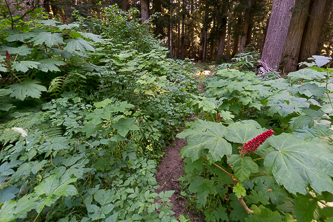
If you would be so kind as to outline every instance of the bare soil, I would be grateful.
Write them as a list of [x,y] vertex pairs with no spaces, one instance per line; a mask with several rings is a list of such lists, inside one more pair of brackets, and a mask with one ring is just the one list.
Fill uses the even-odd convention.
[[[184,173],[183,168],[185,164],[183,160],[180,155],[181,148],[187,145],[186,139],[176,138],[166,150],[165,156],[161,161],[158,168],[155,176],[157,181],[160,186],[155,192],[159,193],[163,191],[173,190],[175,191],[171,197],[170,201],[173,205],[172,211],[176,213],[174,216],[178,219],[181,214],[185,215],[189,215],[192,222],[199,221],[204,221],[204,219],[196,215],[191,212],[186,212],[185,206],[186,202],[179,192],[181,192],[180,185],[178,180]],[[205,92],[202,83],[199,82],[198,85],[200,92],[203,93]]]
[[180,151],[182,147],[187,145],[186,139],[182,139],[176,138],[168,148],[167,148],[165,157],[161,161],[158,169],[156,175],[156,179],[160,187],[156,191],[158,194],[162,191],[174,190],[175,191],[169,201],[174,205],[172,209],[175,213],[175,217],[179,219],[179,215],[184,214],[185,210],[185,200],[181,197],[180,192],[180,185],[178,180],[184,173],[183,169],[184,163],[180,155]]

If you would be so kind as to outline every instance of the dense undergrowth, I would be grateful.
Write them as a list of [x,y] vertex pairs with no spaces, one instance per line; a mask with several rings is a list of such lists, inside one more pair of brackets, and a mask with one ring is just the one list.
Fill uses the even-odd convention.
[[189,102],[193,100],[192,93],[197,92],[197,87],[193,79],[194,67],[190,61],[175,60],[167,58],[167,50],[154,38],[148,32],[148,23],[142,25],[131,16],[138,11],[123,12],[114,6],[107,8],[104,21],[77,17],[77,23],[68,24],[52,20],[37,20],[18,24],[14,30],[3,27],[0,38],[0,72],[1,76],[0,103],[1,132],[0,139],[0,221],[174,221],[171,204],[167,202],[173,191],[157,194],[154,190],[158,187],[154,177],[157,160],[163,155],[163,150],[174,137],[176,132],[193,113]]
[[253,66],[247,54],[238,56],[239,60],[229,64],[223,64],[217,67],[216,75],[206,79],[206,90],[205,97],[199,96],[194,103],[195,111],[201,119],[187,123],[187,129],[176,136],[180,138],[186,138],[188,143],[180,152],[185,158],[186,165],[184,169],[187,174],[181,178],[185,190],[181,193],[189,200],[188,207],[204,216],[206,221],[245,221],[249,222],[272,221],[300,221],[304,222],[333,220],[333,176],[332,119],[333,113],[332,92],[333,88],[332,69],[325,68],[326,64],[330,62],[331,58],[320,56],[313,56],[315,61],[311,64],[306,64],[313,67],[290,73],[286,79],[264,79],[257,76],[250,70]]
[[75,23],[69,24],[64,21],[32,19],[28,22],[17,23],[13,30],[6,28],[7,21],[2,20],[0,39],[0,104],[0,146],[0,221],[175,221],[168,200],[173,191],[156,194],[157,184],[154,175],[157,161],[163,154],[163,150],[187,119],[195,114],[199,117],[195,122],[188,122],[187,129],[177,136],[188,140],[188,145],[182,149],[182,155],[186,158],[185,175],[181,180],[184,188],[183,195],[189,200],[188,208],[203,215],[206,221],[332,221],[333,183],[332,117],[333,113],[332,93],[333,88],[332,69],[324,68],[331,58],[314,56],[316,66],[290,73],[287,78],[275,79],[276,72],[260,78],[253,73],[258,54],[252,51],[235,57],[230,64],[222,64],[217,67],[215,75],[205,79],[200,77],[206,89],[205,95],[198,95],[197,84],[193,77],[196,70],[192,62],[167,58],[167,51],[149,32],[148,22],[142,25],[132,16],[136,11],[123,12],[112,6],[105,9],[105,20],[89,19],[77,16]]

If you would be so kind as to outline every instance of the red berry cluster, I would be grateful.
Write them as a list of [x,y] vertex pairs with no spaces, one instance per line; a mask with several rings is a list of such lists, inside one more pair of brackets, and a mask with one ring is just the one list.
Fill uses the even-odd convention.
[[269,130],[261,134],[250,141],[246,143],[244,143],[244,145],[238,148],[241,155],[250,154],[251,154],[255,151],[256,151],[258,147],[264,143],[266,139],[270,137],[274,132],[272,129]]

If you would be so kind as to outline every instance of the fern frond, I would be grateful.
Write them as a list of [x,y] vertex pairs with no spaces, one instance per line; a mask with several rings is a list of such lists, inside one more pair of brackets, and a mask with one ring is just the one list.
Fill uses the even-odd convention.
[[63,88],[64,84],[64,80],[65,78],[64,76],[60,76],[55,78],[50,82],[50,84],[49,88],[47,92],[50,93],[57,94],[61,92]]

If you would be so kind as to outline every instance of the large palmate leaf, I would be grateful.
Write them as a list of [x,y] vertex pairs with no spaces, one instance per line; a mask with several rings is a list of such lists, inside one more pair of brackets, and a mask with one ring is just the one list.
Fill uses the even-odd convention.
[[231,142],[243,144],[251,140],[256,137],[260,134],[264,132],[264,131],[258,123],[254,121],[250,120],[251,121],[244,121],[231,124],[228,127],[228,134],[224,137]]
[[231,155],[229,159],[228,160],[228,164],[231,164],[233,168],[234,174],[239,180],[239,181],[243,181],[249,178],[251,174],[251,173],[255,173],[259,172],[259,168],[257,164],[253,161],[251,157],[246,156],[246,157],[238,155]]
[[95,51],[94,47],[92,47],[90,43],[82,38],[75,38],[77,39],[72,39],[69,41],[64,49],[65,50],[71,53],[75,51],[79,51],[83,53],[87,52],[86,51],[86,50],[91,51]]
[[39,60],[40,64],[38,65],[39,69],[43,71],[44,72],[52,71],[57,72],[61,71],[58,67],[58,66],[65,65],[66,63],[62,61],[50,58],[48,59]]
[[58,168],[58,169],[55,174],[52,175],[43,180],[39,185],[34,188],[36,196],[42,197],[43,199],[39,204],[39,205],[36,210],[39,212],[42,210],[45,205],[49,206],[62,196],[70,196],[75,195],[77,194],[77,190],[71,183],[75,182],[78,179],[74,177],[69,173],[64,173],[64,168]]
[[35,80],[25,80],[22,82],[13,84],[10,87],[12,91],[10,96],[16,98],[20,100],[24,100],[27,97],[38,98],[41,96],[41,92],[46,91],[47,91],[46,87],[43,86],[39,84],[39,82]]
[[215,194],[217,193],[216,188],[214,185],[214,181],[213,180],[205,179],[199,176],[197,176],[193,179],[195,180],[190,184],[189,189],[192,193],[196,193],[198,203],[204,205],[206,204],[206,199],[209,194]]
[[39,33],[39,35],[34,37],[31,41],[32,41],[34,45],[40,45],[44,43],[47,45],[45,46],[51,47],[55,45],[62,44],[63,42],[64,44],[62,35],[58,33],[44,32]]
[[303,80],[313,80],[317,79],[320,80],[324,78],[326,74],[325,72],[320,72],[310,69],[302,69],[295,72],[292,72],[288,74],[288,77],[291,78],[292,82]]
[[10,35],[6,38],[4,39],[7,40],[9,42],[19,41],[24,42],[26,42],[26,40],[31,38],[37,35],[35,34],[37,33],[27,32],[22,32],[24,33],[19,33]]
[[13,62],[12,68],[17,71],[26,72],[30,69],[36,68],[37,69],[39,64],[40,64],[39,62],[31,61],[18,61],[20,62],[14,61],[16,62]]
[[123,118],[118,121],[118,122],[111,126],[116,129],[117,129],[118,134],[124,137],[125,137],[127,133],[131,130],[139,130],[139,127],[134,123],[135,119],[134,118],[130,118],[124,119]]
[[265,159],[264,165],[268,173],[273,173],[274,176],[278,184],[282,185],[290,192],[294,194],[298,193],[305,194],[307,186],[310,185],[316,192],[320,193],[324,191],[333,192],[333,182],[331,178],[333,175],[333,153],[329,153],[326,148],[317,143],[301,140],[290,134],[284,133],[278,136],[274,136],[267,139],[270,145],[277,150],[268,154]]
[[7,50],[10,55],[16,54],[24,56],[27,55],[31,54],[32,48],[27,47],[29,46],[24,45],[23,46],[17,47],[7,47],[3,49],[6,50]]
[[232,147],[224,138],[227,133],[227,128],[219,123],[209,122],[197,119],[195,122],[190,124],[190,129],[185,130],[181,133],[176,136],[179,138],[187,138],[188,145],[182,148],[181,153],[183,155],[191,158],[193,162],[198,159],[202,153],[203,150],[206,149],[208,150],[207,158],[211,161],[220,161],[224,155],[231,155],[232,151]]
[[78,32],[84,37],[90,39],[95,42],[105,43],[104,42],[104,41],[101,37],[100,35],[92,34],[94,33],[90,33]]

